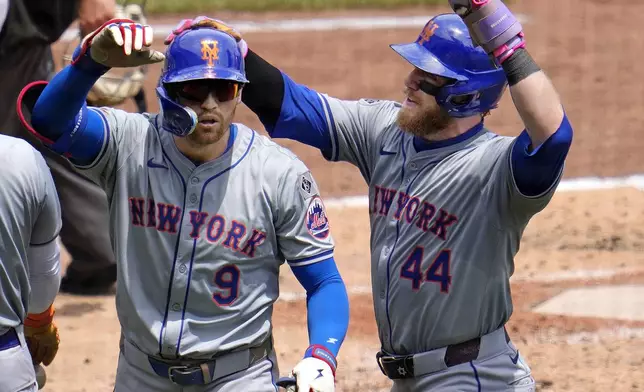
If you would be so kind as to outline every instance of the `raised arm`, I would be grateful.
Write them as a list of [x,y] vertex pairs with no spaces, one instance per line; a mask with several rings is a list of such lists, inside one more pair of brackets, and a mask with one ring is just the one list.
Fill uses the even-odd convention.
[[462,18],[469,28],[473,40],[489,53],[493,60],[503,68],[507,77],[510,93],[516,108],[525,126],[525,130],[517,139],[512,152],[512,170],[515,183],[524,196],[536,196],[546,193],[560,178],[564,162],[572,142],[573,131],[554,86],[527,51],[522,27],[518,20],[501,0],[448,0],[452,8]]
[[259,118],[268,132],[272,137],[293,139],[325,151],[330,150],[332,145],[330,127],[330,120],[328,103],[315,91],[303,85],[295,83],[292,79],[250,49],[246,58],[246,73],[250,83],[245,87],[242,100]]
[[560,128],[565,114],[559,96],[550,80],[534,61],[526,49],[521,48],[507,61],[503,63],[509,82],[511,97],[530,137],[533,146],[538,146],[543,143]]
[[527,52],[522,26],[518,20],[501,0],[449,0],[451,7],[464,21],[468,27],[472,36],[472,40],[483,48],[506,72],[513,100],[534,145],[538,146],[556,132],[564,118],[564,112],[558,95],[548,78],[540,69]]
[[[55,76],[50,83],[36,82],[25,87],[18,98],[17,108],[24,125],[47,146],[58,153],[70,157],[75,163],[84,164],[92,162],[99,154],[106,138],[104,121],[98,111],[90,109],[85,105],[87,94],[98,78],[112,67],[126,67],[163,61],[163,54],[147,49],[152,39],[151,27],[117,20],[111,20],[84,38],[81,44],[74,53],[72,62]],[[28,111],[32,111],[30,121],[26,117]]]

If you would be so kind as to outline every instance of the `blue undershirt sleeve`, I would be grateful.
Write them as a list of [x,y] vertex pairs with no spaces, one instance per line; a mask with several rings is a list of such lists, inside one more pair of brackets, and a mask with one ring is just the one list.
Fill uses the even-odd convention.
[[572,142],[573,132],[572,127],[566,115],[564,115],[562,122],[556,132],[540,145],[533,149],[531,140],[527,131],[521,133],[514,144],[511,154],[512,169],[515,182],[520,192],[527,196],[538,196],[549,190],[559,177]]
[[324,151],[331,149],[331,143],[328,120],[325,113],[324,104],[319,94],[315,91],[305,86],[296,83],[282,72],[284,83],[284,95],[280,115],[274,127],[268,124],[264,124],[270,136],[276,138],[286,138],[298,141]]
[[349,307],[347,291],[333,258],[332,257],[324,261],[302,266],[292,267],[292,271],[307,293],[307,317],[310,345],[321,345],[330,351],[336,357],[347,333],[349,318]]
[[86,104],[86,96],[98,78],[100,74],[83,69],[79,69],[71,65],[66,67],[57,74],[53,78],[44,89],[36,102],[31,115],[31,122],[34,130],[54,142],[48,147],[61,154],[70,153],[72,162],[80,164],[87,164],[93,161],[98,155],[104,143],[107,127],[97,109],[89,109]]

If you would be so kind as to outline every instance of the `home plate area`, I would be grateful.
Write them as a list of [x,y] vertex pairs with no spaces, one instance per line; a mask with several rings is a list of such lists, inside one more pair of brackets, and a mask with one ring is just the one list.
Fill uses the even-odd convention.
[[607,286],[588,288],[571,289],[548,300],[533,309],[536,313],[556,314],[580,317],[595,317],[599,318],[644,321],[644,285],[622,285],[620,286]]

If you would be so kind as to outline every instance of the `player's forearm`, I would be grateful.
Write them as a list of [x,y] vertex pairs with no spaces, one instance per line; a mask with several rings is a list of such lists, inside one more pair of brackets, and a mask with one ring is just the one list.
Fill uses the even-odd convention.
[[244,89],[241,100],[257,115],[271,137],[292,139],[322,150],[330,149],[331,145],[330,134],[324,105],[318,93],[305,86],[296,83],[285,74],[249,49],[246,59],[246,75],[250,83]]
[[70,65],[64,68],[51,79],[34,105],[31,121],[35,128],[45,136],[55,140],[56,139],[74,128],[77,116],[85,104],[88,93],[101,74],[86,71]]
[[525,36],[521,23],[502,0],[449,0],[450,5],[456,14],[462,18],[469,29],[473,42],[483,48],[488,54],[492,56],[497,64],[501,64],[509,83],[511,96],[530,136],[534,149],[557,131],[563,117],[563,109],[557,93],[549,80],[527,51]]
[[67,66],[52,79],[41,93],[32,110],[31,123],[35,131],[51,141],[51,148],[60,153],[69,153],[77,161],[81,163],[91,162],[100,152],[105,134],[103,122],[99,114],[87,108],[86,103],[87,94],[100,75],[74,66]]
[[293,272],[307,292],[307,321],[309,332],[309,341],[311,346],[322,346],[336,357],[348,330],[349,314],[349,308],[348,297],[344,283],[337,269],[334,259],[330,258],[324,261],[299,267],[293,267]]
[[345,286],[340,276],[337,275],[329,278],[312,292],[307,292],[307,315],[310,339],[310,345],[320,345],[324,346],[335,355],[337,355],[348,328],[349,310],[348,299]]
[[503,67],[506,72],[510,86],[509,89],[516,108],[531,138],[534,149],[556,132],[565,114],[559,97],[553,85],[547,76],[537,65],[526,50],[522,48],[516,51],[510,58],[503,63]]
[[31,291],[28,307],[28,313],[33,314],[40,314],[49,308],[53,302],[59,290],[61,280],[60,271],[60,250],[56,238],[47,244],[35,245],[31,245],[27,251],[27,259],[29,270],[29,279]]

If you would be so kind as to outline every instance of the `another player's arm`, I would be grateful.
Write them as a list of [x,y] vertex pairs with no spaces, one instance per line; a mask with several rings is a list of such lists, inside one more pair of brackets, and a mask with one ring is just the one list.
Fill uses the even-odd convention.
[[502,65],[508,77],[512,98],[519,113],[525,124],[525,130],[518,137],[512,148],[511,156],[512,174],[518,189],[526,196],[536,196],[546,193],[561,176],[565,160],[572,143],[573,129],[564,111],[557,93],[548,77],[536,64],[525,49],[521,47]]
[[62,226],[61,211],[57,192],[49,168],[40,154],[34,150],[34,156],[39,180],[38,185],[42,190],[40,197],[40,210],[32,230],[32,234],[27,252],[27,258],[31,291],[30,300],[28,306],[28,314],[37,315],[50,312],[59,289],[61,279],[60,272],[60,251],[58,241],[58,236]]
[[313,357],[325,361],[335,374],[336,358],[348,330],[349,310],[348,297],[344,283],[338,271],[333,256],[334,245],[326,215],[315,181],[304,164],[297,160],[280,179],[275,198],[277,202],[276,219],[276,230],[280,250],[286,259],[294,274],[307,292],[307,322],[309,334],[309,346],[304,354],[305,359]]
[[36,218],[31,229],[31,235],[26,254],[30,286],[29,302],[27,306],[27,316],[24,321],[25,331],[25,336],[34,364],[42,363],[48,365],[52,362],[58,350],[58,335],[57,328],[54,322],[54,301],[59,289],[61,279],[60,274],[60,252],[57,239],[62,225],[60,205],[56,189],[50,171],[41,154],[30,146],[30,151],[15,152],[21,155],[20,160],[24,165],[23,169],[29,170],[29,182],[34,188],[30,195],[36,199]]
[[27,221],[31,224],[26,253],[26,265],[29,276],[30,288],[29,302],[27,306],[27,314],[39,314],[48,310],[53,303],[60,284],[60,259],[57,238],[62,226],[61,211],[57,192],[49,168],[41,154],[32,146],[23,140],[15,139],[7,152],[10,161],[18,162],[15,170],[4,170],[5,182],[12,185],[16,197],[8,199],[8,203],[15,203],[14,207],[15,211],[24,211],[24,217],[32,217],[33,221]]
[[250,49],[245,59],[246,67],[246,75],[250,83],[244,89],[242,100],[258,117],[271,137],[293,139],[324,151],[329,151],[332,145],[328,112],[322,97],[315,91],[303,85],[295,83],[291,78]]
[[560,177],[567,154],[571,145],[573,132],[558,95],[552,83],[528,53],[521,24],[501,0],[492,0],[480,1],[475,4],[472,0],[448,0],[454,11],[462,17],[473,35],[473,40],[483,47],[504,70],[508,79],[510,92],[516,108],[525,126],[525,130],[518,138],[512,149],[511,161],[513,177],[520,192],[526,196],[538,196],[548,191]]
[[513,146],[511,163],[514,180],[522,194],[528,196],[536,196],[546,193],[561,176],[565,159],[572,143],[573,129],[566,115],[560,98],[551,81],[530,55],[525,47],[519,47],[501,63],[508,79],[510,93],[516,108],[526,128]]
[[[119,161],[127,159],[145,135],[150,123],[145,117],[109,108],[88,108],[86,104],[87,94],[99,77],[113,67],[127,67],[155,63],[164,60],[163,54],[149,48],[153,36],[151,27],[120,20],[111,20],[84,38],[74,53],[72,62],[56,75],[50,83],[40,82],[39,86],[30,85],[21,92],[17,105],[19,113],[25,127],[42,140],[47,147],[66,157],[95,181],[100,183],[106,191],[110,190]],[[25,109],[31,109],[30,122],[25,117]]]
[[[90,56],[85,56],[78,61],[66,66],[54,76],[50,82],[40,82],[41,86],[28,86],[20,96],[17,105],[25,126],[50,149],[69,158],[72,163],[83,166],[88,165],[96,160],[106,144],[108,133],[107,121],[97,108],[89,108],[86,103],[88,93],[96,82],[109,68],[92,60]],[[27,121],[22,114],[23,107],[27,110],[31,109],[31,122]],[[81,48],[77,48],[76,57]]]
[[525,48],[520,48],[507,60],[503,64],[509,83],[509,89],[512,99],[530,137],[532,149],[541,145],[559,130],[564,122],[568,122],[559,96],[552,83],[545,73],[536,63]]
[[246,57],[246,74],[250,82],[244,89],[242,100],[259,118],[271,137],[292,139],[320,149],[326,159],[333,161],[345,161],[356,165],[361,171],[364,177],[368,180],[375,160],[378,156],[378,138],[389,125],[394,122],[397,109],[394,103],[389,101],[373,102],[365,100],[343,100],[320,93],[304,85],[296,83],[287,75],[266,61],[250,49]]
[[[85,165],[95,161],[104,146],[107,135],[107,128],[101,114],[94,108],[88,108],[86,101],[88,93],[97,80],[107,69],[99,64],[95,63],[88,66],[81,67],[76,64],[67,66],[54,76],[52,80],[45,86],[33,107],[31,115],[31,127],[38,137],[52,150],[71,159],[76,164]],[[17,103],[21,106],[22,102]]]
[[[303,357],[314,357],[325,360],[331,366],[334,373],[337,366],[335,359],[345,338],[348,327],[349,313],[348,297],[345,285],[338,270],[334,259],[332,255],[325,260],[313,264],[291,267],[294,274],[307,293],[307,324],[309,335],[309,346],[305,352]],[[321,349],[333,355],[331,356],[326,355],[318,350]]]

